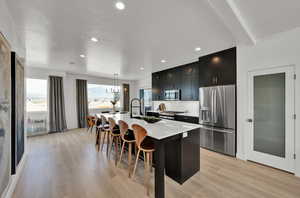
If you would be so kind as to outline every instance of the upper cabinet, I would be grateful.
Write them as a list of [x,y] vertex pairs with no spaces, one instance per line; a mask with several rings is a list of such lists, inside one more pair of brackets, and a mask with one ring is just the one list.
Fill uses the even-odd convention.
[[230,49],[229,49],[212,54],[205,56],[199,58],[199,76],[200,74],[199,83],[199,87],[211,86],[220,85],[236,84],[236,48],[232,48]]
[[189,101],[198,100],[199,78],[199,66],[198,62],[194,62],[189,64],[162,71],[158,72],[152,74],[152,98],[155,102],[155,100],[164,100],[164,91],[166,90],[179,89],[181,92],[181,96],[180,100]]
[[212,54],[204,56],[199,58],[199,61],[180,66],[170,69],[158,72],[152,73],[152,99],[155,101],[160,100],[164,100],[164,91],[172,89],[179,89],[181,92],[181,101],[199,101],[199,87],[222,85],[232,84],[236,84],[236,48],[229,49]]
[[181,84],[180,88],[181,92],[181,100],[186,101],[197,101],[199,97],[199,88],[198,83],[199,85],[199,66],[198,62],[193,62],[195,63],[188,64],[181,67],[180,66],[181,73],[180,71]]

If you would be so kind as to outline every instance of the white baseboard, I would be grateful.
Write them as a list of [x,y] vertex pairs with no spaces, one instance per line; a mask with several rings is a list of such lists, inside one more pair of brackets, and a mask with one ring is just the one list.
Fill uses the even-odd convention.
[[11,176],[11,178],[8,186],[5,192],[3,193],[2,198],[11,198],[14,192],[16,186],[24,167],[27,156],[27,154],[28,153],[24,152],[23,156],[16,170],[16,174]]
[[247,160],[245,154],[242,154],[238,152],[236,154],[236,158],[241,160],[245,160],[243,161]]

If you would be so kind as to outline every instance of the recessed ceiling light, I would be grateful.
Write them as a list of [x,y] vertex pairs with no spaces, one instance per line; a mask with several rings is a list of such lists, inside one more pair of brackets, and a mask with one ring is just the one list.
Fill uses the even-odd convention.
[[80,55],[81,58],[85,58],[85,55],[83,54]]
[[92,36],[91,41],[96,42],[98,42],[98,39],[94,37],[93,38]]
[[125,8],[125,4],[123,2],[119,1],[115,3],[115,7],[119,10],[124,10]]
[[166,63],[166,60],[162,59],[164,60],[161,60],[161,63]]
[[144,67],[140,67],[140,70],[144,70]]
[[201,51],[201,48],[200,47],[196,47],[195,50],[196,51]]

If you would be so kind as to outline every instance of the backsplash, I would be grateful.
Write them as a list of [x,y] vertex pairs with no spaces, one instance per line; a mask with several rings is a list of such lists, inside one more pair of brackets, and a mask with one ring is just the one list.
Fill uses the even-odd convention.
[[159,104],[164,103],[167,111],[187,111],[187,113],[186,115],[199,117],[199,101],[153,101],[153,110],[157,110],[159,105]]

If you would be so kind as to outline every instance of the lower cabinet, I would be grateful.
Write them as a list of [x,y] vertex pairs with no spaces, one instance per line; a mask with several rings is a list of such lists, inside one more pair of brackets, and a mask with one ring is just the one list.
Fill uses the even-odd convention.
[[175,118],[176,121],[180,121],[185,122],[197,124],[199,123],[199,117],[187,116],[180,115],[176,115]]
[[147,112],[146,116],[147,115],[148,116],[159,117],[159,113],[153,112]]
[[187,137],[182,137],[182,134],[176,139],[167,143],[165,146],[166,160],[165,159],[166,165],[166,175],[170,177],[174,180],[181,184],[182,184],[200,170],[200,138],[199,129],[198,129],[187,132]]

